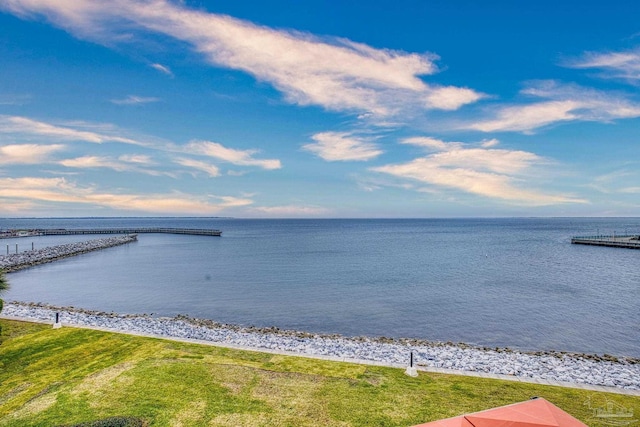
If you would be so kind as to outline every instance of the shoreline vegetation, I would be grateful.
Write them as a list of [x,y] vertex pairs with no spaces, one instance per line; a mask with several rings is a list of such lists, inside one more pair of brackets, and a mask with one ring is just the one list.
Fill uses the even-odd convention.
[[440,342],[412,339],[401,339],[382,337],[346,337],[339,335],[326,335],[268,327],[264,328],[224,324],[205,319],[196,319],[180,315],[173,318],[157,317],[150,315],[126,315],[88,310],[72,307],[60,307],[39,303],[7,302],[2,315],[44,322],[52,322],[57,312],[63,324],[99,328],[145,335],[204,341],[223,346],[329,359],[359,361],[399,367],[408,365],[410,351],[414,354],[417,368],[425,370],[436,369],[500,376],[526,381],[548,381],[578,387],[582,384],[609,387],[625,390],[640,391],[640,360],[635,358],[551,351],[526,352],[507,348],[477,347],[462,343]]
[[4,255],[0,255],[0,269],[8,273],[24,269],[38,265],[52,262],[66,258],[75,256],[90,252],[122,245],[137,241],[137,235],[131,233],[130,235],[96,239],[87,241],[54,246],[14,254]]

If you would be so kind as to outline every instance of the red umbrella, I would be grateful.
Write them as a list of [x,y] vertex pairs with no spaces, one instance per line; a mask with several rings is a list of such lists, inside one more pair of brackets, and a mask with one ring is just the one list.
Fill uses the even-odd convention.
[[528,401],[491,409],[475,413],[418,425],[413,427],[589,427],[543,398],[536,398]]

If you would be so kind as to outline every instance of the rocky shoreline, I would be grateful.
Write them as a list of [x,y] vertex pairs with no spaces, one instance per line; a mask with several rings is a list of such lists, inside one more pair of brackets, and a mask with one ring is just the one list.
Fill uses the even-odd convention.
[[361,360],[382,363],[394,366],[407,366],[409,353],[413,352],[417,367],[440,368],[462,371],[511,376],[528,380],[540,380],[613,387],[631,390],[640,390],[640,359],[557,352],[542,352],[530,353],[507,349],[478,348],[462,344],[441,343],[418,340],[362,337],[350,338],[337,335],[323,335],[294,331],[284,331],[277,328],[260,328],[221,324],[208,320],[194,319],[184,316],[172,318],[161,318],[148,315],[122,315],[84,310],[71,307],[58,307],[42,304],[11,302],[5,304],[3,315],[53,322],[56,313],[60,313],[60,321],[66,324],[112,329],[129,332],[179,338],[202,340],[225,345],[285,352],[296,354]]
[[48,247],[41,249],[14,254],[0,256],[0,269],[8,272],[12,272],[38,265],[55,261],[65,258],[78,255],[89,252],[121,245],[133,242],[137,240],[137,234],[130,235],[96,239],[87,241]]

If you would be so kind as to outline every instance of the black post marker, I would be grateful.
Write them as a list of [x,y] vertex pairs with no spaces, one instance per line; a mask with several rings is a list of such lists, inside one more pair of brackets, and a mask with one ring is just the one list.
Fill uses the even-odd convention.
[[55,315],[55,322],[53,326],[54,330],[55,329],[61,328],[62,324],[61,326],[60,320],[60,316],[59,312],[56,312]]
[[413,377],[417,377],[418,375],[417,370],[414,366],[414,358],[413,351],[410,351],[410,364],[407,368],[405,372],[406,375]]

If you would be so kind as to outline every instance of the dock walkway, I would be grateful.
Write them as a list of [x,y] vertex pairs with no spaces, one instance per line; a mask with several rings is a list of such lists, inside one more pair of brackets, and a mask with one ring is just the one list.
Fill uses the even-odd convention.
[[627,235],[617,236],[592,236],[574,237],[570,240],[572,244],[576,244],[600,246],[635,249],[640,249],[640,236],[636,235]]
[[156,233],[213,236],[221,236],[222,231],[214,229],[200,229],[178,228],[143,228],[102,228],[80,229],[35,229],[23,231],[18,234],[5,236],[8,237],[51,236],[56,235],[85,235],[108,234],[133,234]]

